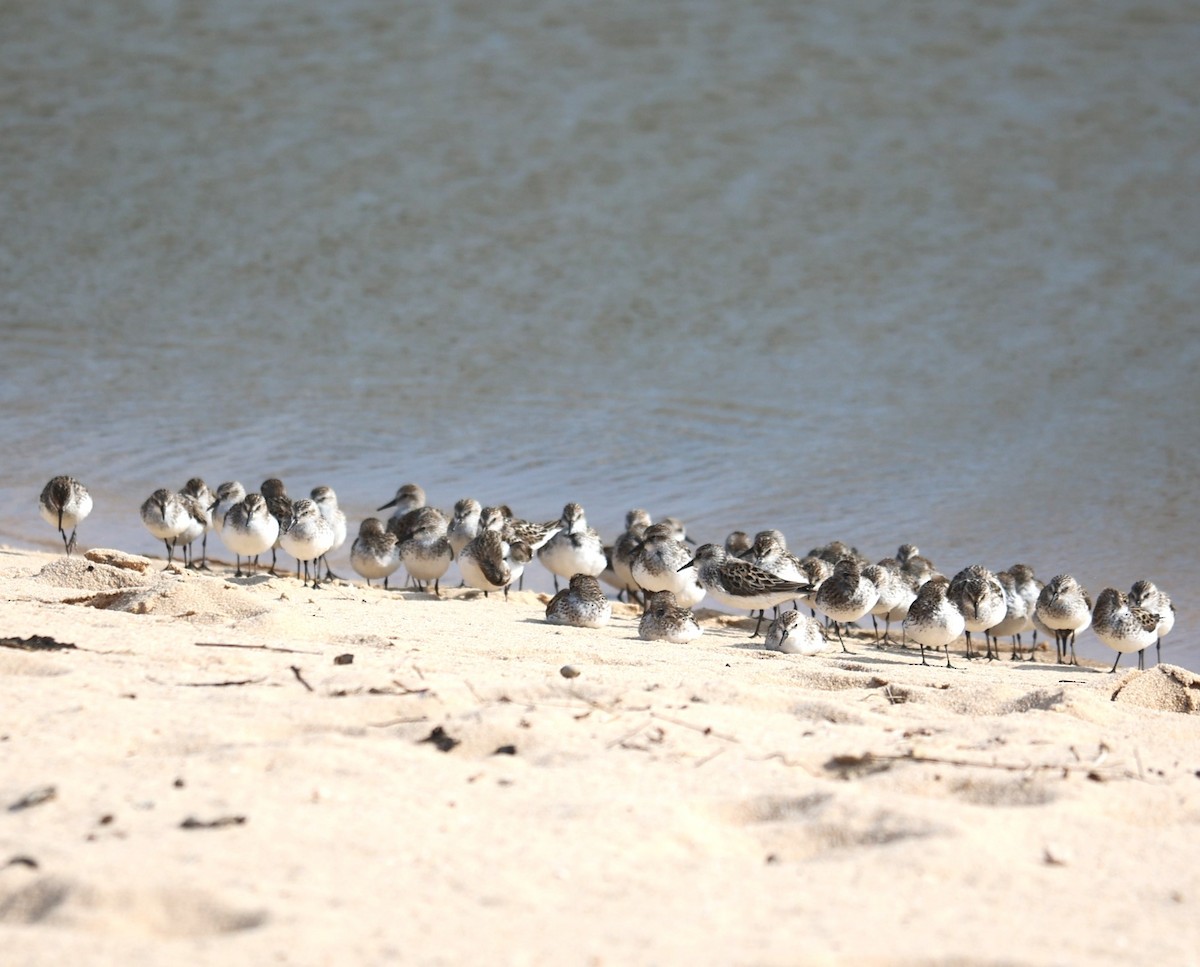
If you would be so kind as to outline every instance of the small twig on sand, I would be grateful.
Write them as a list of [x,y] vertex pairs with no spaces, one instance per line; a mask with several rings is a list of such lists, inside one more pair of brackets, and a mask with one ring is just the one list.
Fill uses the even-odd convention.
[[7,812],[16,812],[54,800],[57,794],[56,786],[50,785],[33,790],[7,806]]
[[290,668],[298,682],[304,686],[309,692],[313,692],[314,690],[310,684],[304,679],[298,666],[292,665]]
[[414,724],[428,721],[428,716],[423,715],[415,717],[402,717],[376,723],[367,723],[367,727],[380,728],[386,728],[403,724]]
[[650,713],[653,718],[665,721],[687,728],[697,731],[705,735],[711,735],[730,742],[740,743],[740,740],[733,736],[721,733],[714,730],[708,726],[700,726],[656,712],[652,711]]
[[251,679],[218,681],[212,682],[188,682],[170,683],[178,687],[231,687],[248,685],[261,683],[268,680],[264,677]]
[[193,644],[197,647],[229,648],[255,650],[264,650],[276,652],[319,655],[323,652],[315,651],[256,644],[226,643],[216,642],[197,642]]
[[652,724],[652,720],[647,720],[640,725],[635,729],[608,743],[606,747],[610,749],[622,745],[636,736]]

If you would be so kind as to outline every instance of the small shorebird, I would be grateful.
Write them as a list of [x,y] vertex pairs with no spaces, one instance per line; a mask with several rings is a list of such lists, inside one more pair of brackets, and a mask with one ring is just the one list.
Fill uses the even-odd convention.
[[604,626],[611,618],[612,606],[604,594],[596,577],[585,573],[578,573],[570,577],[568,587],[557,592],[547,604],[545,614],[548,622],[578,627],[597,628]]
[[[266,501],[269,511],[278,523],[280,539],[290,525],[293,515],[293,503],[286,493],[286,487],[279,478],[270,478],[263,481],[260,487],[260,492]],[[278,537],[272,547],[272,563],[269,573],[276,577],[277,549],[281,547],[281,541]]]
[[872,582],[862,575],[860,564],[856,557],[847,556],[835,563],[833,574],[822,583],[813,598],[814,607],[833,622],[836,634],[844,652],[848,652],[843,640],[840,625],[855,622],[869,613],[878,598],[878,590]]
[[965,620],[966,659],[974,658],[971,636],[972,632],[984,632],[987,648],[986,658],[990,661],[999,656],[993,651],[988,629],[1003,620],[1006,610],[1004,590],[991,571],[982,565],[974,564],[961,570],[952,578],[947,591],[948,596],[959,608]]
[[1035,621],[1038,598],[1044,585],[1035,576],[1032,566],[1022,563],[1015,563],[1007,570],[1014,580],[1017,592],[1026,603],[1026,612],[1029,624],[1028,630],[1032,630],[1032,640],[1030,661],[1036,661],[1038,627]]
[[[181,496],[193,498],[198,504],[203,518],[203,528],[200,536],[202,541],[202,559],[199,570],[209,570],[207,563],[207,535],[213,524],[212,509],[216,498],[202,478],[195,477],[188,480],[181,492]],[[184,545],[190,550],[190,542]],[[184,544],[182,539],[178,542]]]
[[793,609],[787,609],[771,622],[766,636],[765,645],[767,649],[788,654],[815,655],[825,650],[828,646],[820,622]]
[[831,566],[835,566],[842,559],[851,558],[858,562],[860,568],[867,565],[871,562],[855,548],[845,544],[846,543],[836,540],[825,545],[811,549],[807,556],[813,556],[821,558],[828,562]]
[[787,550],[782,534],[776,530],[764,530],[756,534],[750,550],[744,559],[773,574],[779,579],[793,582],[798,584],[811,583],[802,565],[801,560]]
[[236,577],[243,577],[239,558],[246,555],[249,565],[252,558],[256,568],[259,555],[274,546],[279,534],[279,523],[270,513],[265,499],[260,493],[251,493],[229,507],[225,514],[222,529],[218,532],[224,544],[235,553]]
[[387,529],[396,534],[400,543],[411,535],[411,526],[406,519],[413,512],[426,506],[426,494],[419,485],[411,483],[400,486],[391,500],[377,508],[377,512],[392,508],[392,513],[386,524]]
[[1173,629],[1176,610],[1169,596],[1156,587],[1154,583],[1148,580],[1139,580],[1132,585],[1128,598],[1130,605],[1140,607],[1157,615],[1159,619],[1156,629],[1156,662],[1161,664],[1161,640]]
[[539,523],[515,517],[509,512],[507,507],[501,507],[485,508],[481,515],[481,529],[501,529],[509,536],[528,545],[532,553],[543,548],[562,528],[560,519]]
[[[901,571],[899,563],[893,559],[885,559],[879,563],[862,568],[862,575],[876,586],[878,597],[870,612],[875,629],[877,645],[890,643],[890,623],[894,620],[903,620],[916,596],[914,588],[915,579]],[[878,618],[884,618],[885,626],[881,639],[877,623]]]
[[203,501],[185,492],[179,492],[177,496],[186,513],[183,529],[176,535],[174,542],[175,547],[180,548],[184,559],[184,567],[195,568],[192,546],[197,539],[205,538],[205,547],[207,531],[210,520],[210,512]]
[[811,616],[816,616],[813,604],[816,594],[819,590],[821,584],[833,574],[833,565],[822,558],[810,555],[800,559],[800,566],[802,573],[806,576],[807,582],[815,589],[804,598],[810,609]]
[[643,592],[672,591],[678,606],[691,609],[705,596],[705,588],[700,584],[698,572],[681,573],[692,558],[692,553],[685,543],[673,538],[674,529],[670,523],[658,522],[646,528],[641,541],[632,552],[630,569],[633,580]]
[[435,595],[440,597],[440,579],[449,568],[454,556],[453,549],[447,535],[447,522],[445,516],[435,508],[424,507],[412,512],[417,516],[410,524],[412,535],[397,545],[400,558],[409,576],[418,588],[427,590],[429,582],[433,582]]
[[919,585],[924,583],[937,572],[931,560],[920,554],[919,549],[915,544],[906,543],[899,546],[895,559],[900,562],[902,570],[916,578]]
[[569,579],[577,573],[597,576],[603,572],[607,565],[602,542],[597,532],[588,526],[584,510],[580,503],[570,502],[565,505],[560,520],[561,527],[537,552],[538,560],[553,574],[555,590],[558,591],[558,580],[560,576]]
[[1040,592],[1035,613],[1037,618],[1049,629],[1054,632],[1056,640],[1056,659],[1058,663],[1064,663],[1069,642],[1072,664],[1078,664],[1074,652],[1075,635],[1088,627],[1091,622],[1092,601],[1086,592],[1070,574],[1061,574],[1054,577]]
[[1012,641],[1010,660],[1019,660],[1021,643],[1020,637],[1023,632],[1032,628],[1027,601],[1020,593],[1013,575],[1008,571],[1000,571],[995,576],[1004,593],[1005,605],[1005,613],[1003,618],[986,632],[999,655],[999,637],[1011,637]]
[[312,561],[312,589],[319,588],[319,560],[332,547],[335,537],[334,528],[322,514],[316,503],[310,499],[302,498],[292,504],[292,518],[290,524],[279,537],[280,546],[297,560],[297,577],[300,578],[300,569],[303,564],[304,584],[309,584],[309,562]]
[[953,667],[950,662],[949,645],[965,631],[965,622],[961,611],[947,596],[949,581],[943,576],[935,576],[922,585],[902,624],[906,636],[916,640],[921,648],[921,663],[926,666],[925,651],[928,646],[935,650],[944,647],[946,654],[946,667]]
[[691,610],[677,605],[675,595],[670,591],[656,591],[648,594],[645,610],[639,621],[639,637],[645,640],[664,640],[676,643],[684,643],[694,640],[702,635],[702,631]]
[[509,586],[520,578],[526,565],[533,557],[529,545],[515,538],[510,539],[498,530],[486,529],[465,546],[459,557],[459,566],[465,583],[469,586],[484,591],[485,597],[492,591],[503,590],[507,601]]
[[211,507],[213,529],[221,536],[225,521],[225,517],[233,505],[243,500],[247,494],[242,484],[237,481],[227,481],[219,485],[214,496],[214,501]]
[[1159,615],[1140,607],[1130,607],[1124,594],[1113,588],[1105,588],[1097,599],[1092,619],[1092,628],[1103,643],[1118,653],[1110,674],[1115,672],[1122,654],[1136,651],[1139,657],[1138,668],[1144,670],[1144,654],[1146,649],[1157,640],[1157,630]]
[[735,558],[746,559],[750,557],[753,547],[753,541],[745,531],[735,530],[727,535],[723,545],[727,555]]
[[166,488],[159,488],[141,505],[140,512],[143,523],[154,537],[163,541],[168,553],[167,568],[171,566],[177,539],[192,525],[191,514],[178,493],[173,492]]
[[698,548],[693,559],[679,569],[696,567],[698,583],[719,602],[728,606],[760,613],[751,637],[757,637],[767,607],[774,607],[788,600],[809,593],[812,589],[809,584],[779,579],[768,571],[747,561],[728,557],[723,547],[715,544],[705,544]]
[[463,498],[456,502],[451,520],[448,525],[446,535],[456,558],[469,541],[477,537],[480,529],[481,503],[473,498]]
[[347,538],[347,523],[345,513],[339,508],[336,494],[332,487],[322,485],[313,488],[310,493],[311,499],[316,503],[321,514],[331,525],[334,531],[334,541],[328,552],[321,556],[325,566],[325,580],[339,579],[331,571],[328,560],[328,553],[337,551],[343,546]]
[[625,519],[625,529],[614,542],[609,553],[612,575],[610,583],[618,589],[618,598],[625,594],[632,600],[641,595],[641,590],[632,576],[632,563],[633,555],[652,521],[650,514],[645,509],[637,508],[629,510]]
[[370,584],[372,579],[382,579],[387,590],[389,576],[399,568],[401,563],[398,552],[395,534],[387,531],[383,522],[379,518],[370,517],[361,521],[358,535],[352,545],[350,558],[353,569]]
[[[46,484],[39,497],[39,510],[42,517],[52,526],[57,528],[63,540],[65,552],[69,557],[76,547],[76,531],[78,524],[91,513],[93,502],[86,488],[75,478],[68,476],[56,476]],[[68,527],[72,530],[69,539],[65,531]]]

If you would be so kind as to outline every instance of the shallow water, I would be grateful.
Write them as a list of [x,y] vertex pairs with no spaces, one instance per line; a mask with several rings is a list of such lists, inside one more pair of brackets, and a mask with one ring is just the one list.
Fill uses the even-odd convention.
[[[1069,570],[1094,592],[1149,576],[1174,596],[1180,616],[1167,656],[1200,670],[1196,505],[1200,492],[1200,236],[1197,27],[1173,6],[1011,3],[841,4],[434,3],[364,3],[114,4],[6,10],[0,45],[10,75],[0,140],[4,349],[0,390],[0,540],[50,549],[57,540],[35,513],[38,490],[56,472],[82,477],[97,500],[80,543],[155,552],[136,507],[156,486],[282,476],[295,494],[328,482],[354,522],[415,480],[443,507],[468,494],[541,520],[575,499],[609,538],[633,505],[684,517],[700,540],[775,525],[801,550],[837,537],[879,558],[912,540],[944,570],[1028,561],[1043,579]],[[1082,653],[1112,655],[1088,633]]]

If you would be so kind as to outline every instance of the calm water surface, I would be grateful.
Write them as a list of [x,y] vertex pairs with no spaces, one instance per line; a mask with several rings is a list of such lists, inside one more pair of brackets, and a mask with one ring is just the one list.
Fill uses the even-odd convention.
[[[1025,560],[1044,578],[1069,570],[1094,592],[1149,576],[1172,594],[1181,613],[1166,654],[1200,670],[1196,505],[1200,496],[1200,298],[1195,28],[1137,15],[1133,5],[979,8],[934,4],[927,17],[903,4],[689,5],[660,15],[639,4],[500,3],[465,13],[443,4],[364,3],[267,5],[253,18],[231,2],[193,13],[102,3],[87,28],[68,29],[42,8],[7,13],[0,52],[22,72],[4,119],[0,208],[4,228],[0,540],[50,550],[58,540],[35,513],[38,490],[56,472],[79,475],[97,498],[80,543],[155,553],[136,507],[157,486],[282,476],[295,494],[328,482],[355,523],[411,480],[443,507],[468,494],[541,520],[577,499],[605,537],[615,536],[629,507],[682,516],[698,539],[779,526],[798,550],[840,538],[879,558],[912,540],[947,573],[976,560],[996,569]],[[1089,633],[1081,652],[1111,655]]]

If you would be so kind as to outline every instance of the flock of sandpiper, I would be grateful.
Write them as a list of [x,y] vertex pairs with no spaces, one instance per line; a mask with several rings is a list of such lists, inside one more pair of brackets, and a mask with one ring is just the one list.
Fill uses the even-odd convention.
[[[406,483],[379,510],[392,510],[389,520],[363,519],[349,556],[354,570],[368,582],[389,579],[402,565],[415,586],[440,594],[440,581],[456,560],[464,584],[488,594],[518,584],[534,555],[554,576],[556,593],[545,609],[549,622],[599,628],[611,618],[611,603],[601,588],[600,579],[644,606],[638,630],[642,638],[686,642],[703,634],[691,609],[707,595],[725,606],[759,613],[752,638],[758,635],[768,607],[777,610],[766,637],[766,647],[788,653],[815,654],[828,648],[830,627],[844,652],[843,627],[871,615],[878,645],[891,643],[890,624],[900,620],[905,638],[918,643],[924,665],[926,649],[943,650],[950,667],[950,644],[965,635],[965,657],[999,658],[999,638],[1012,638],[1011,659],[1021,658],[1023,633],[1033,632],[1029,661],[1036,660],[1037,632],[1056,638],[1056,661],[1075,664],[1074,637],[1088,627],[1118,655],[1137,651],[1142,669],[1146,649],[1153,645],[1161,662],[1161,640],[1174,626],[1175,609],[1168,596],[1147,580],[1138,580],[1127,594],[1105,587],[1095,602],[1070,574],[1060,574],[1044,585],[1026,563],[995,573],[980,565],[967,566],[948,580],[911,544],[902,545],[896,556],[872,564],[854,548],[836,541],[799,558],[788,551],[780,531],[762,531],[752,539],[736,530],[721,545],[705,544],[693,550],[682,523],[670,517],[653,523],[646,510],[630,510],[624,531],[611,546],[605,546],[578,503],[567,503],[559,520],[537,523],[516,518],[506,506],[486,507],[469,498],[458,501],[451,516],[427,505],[422,487]],[[308,498],[291,500],[282,482],[272,477],[251,494],[238,482],[224,483],[213,493],[200,478],[192,478],[180,492],[159,488],[140,506],[143,524],[166,547],[169,567],[178,548],[186,566],[206,567],[207,532],[214,529],[235,557],[237,576],[270,549],[274,575],[278,548],[297,559],[297,576],[317,587],[323,562],[326,580],[332,578],[325,555],[345,544],[348,526],[331,487],[315,487]],[[92,499],[78,479],[54,477],[41,492],[40,513],[60,533],[68,556],[75,548],[77,526],[92,510]],[[983,635],[987,653],[978,656],[971,634]],[[192,546],[202,541],[201,564],[194,563]],[[779,614],[778,608],[790,600],[796,606]],[[570,583],[558,591],[559,576]]]

